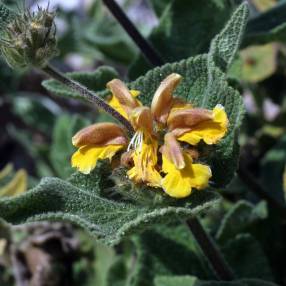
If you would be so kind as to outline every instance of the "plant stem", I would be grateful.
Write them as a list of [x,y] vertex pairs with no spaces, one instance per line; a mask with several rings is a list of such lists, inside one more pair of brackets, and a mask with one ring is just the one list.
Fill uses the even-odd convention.
[[129,35],[139,48],[145,57],[152,65],[156,66],[160,66],[164,64],[164,63],[160,56],[157,52],[146,39],[142,36],[138,30],[133,24],[120,7],[114,0],[103,0],[103,2],[117,20]]
[[128,136],[132,137],[134,133],[134,130],[132,126],[128,120],[127,120],[119,113],[109,105],[102,99],[96,95],[93,91],[91,91],[84,86],[77,82],[69,78],[68,78],[63,74],[50,65],[45,66],[42,70],[51,77],[59,81],[65,85],[78,92],[79,92],[82,97],[91,102],[96,104],[97,107],[103,110],[119,121],[126,129],[128,133]]
[[226,262],[220,251],[212,239],[207,233],[204,229],[199,220],[195,217],[187,220],[187,224],[205,256],[208,260],[211,266],[216,274],[218,279],[225,281],[229,281],[234,279],[234,275],[228,264]]

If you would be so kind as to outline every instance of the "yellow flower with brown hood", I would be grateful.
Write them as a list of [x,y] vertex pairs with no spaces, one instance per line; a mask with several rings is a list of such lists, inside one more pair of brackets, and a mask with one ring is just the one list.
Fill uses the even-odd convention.
[[136,184],[145,184],[152,187],[161,188],[170,196],[176,198],[183,198],[189,196],[193,189],[201,190],[207,188],[211,174],[210,167],[199,162],[199,154],[195,147],[201,140],[206,144],[216,144],[227,133],[228,119],[223,107],[219,104],[211,110],[200,108],[196,108],[180,99],[174,97],[173,94],[181,79],[180,75],[172,73],[162,81],[155,93],[150,108],[142,105],[138,98],[139,91],[129,90],[125,84],[117,79],[110,81],[107,86],[113,94],[107,103],[129,121],[135,130],[132,138],[127,138],[124,131],[119,125],[112,123],[98,123],[85,128],[77,133],[73,138],[73,144],[79,148],[72,157],[72,165],[81,172],[87,174],[94,170],[99,159],[107,159],[112,160],[115,154],[121,152],[121,164],[128,169],[127,176]]
[[89,174],[96,166],[99,159],[109,159],[111,160],[114,155],[125,147],[127,143],[127,139],[125,135],[124,131],[120,126],[113,123],[98,123],[87,127],[79,131],[72,139],[73,145],[79,148],[73,155],[71,160],[72,162],[72,166],[77,168],[81,172],[85,174]]

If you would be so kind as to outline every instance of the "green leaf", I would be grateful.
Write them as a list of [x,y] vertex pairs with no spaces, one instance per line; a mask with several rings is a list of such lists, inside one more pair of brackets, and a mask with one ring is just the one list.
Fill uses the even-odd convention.
[[152,6],[154,10],[154,11],[159,18],[163,13],[166,8],[172,1],[166,0],[149,0],[149,1]]
[[262,161],[261,178],[262,183],[266,190],[269,190],[273,196],[281,202],[285,203],[284,193],[283,188],[283,174],[286,162],[286,137],[284,134],[281,138],[273,148],[266,153]]
[[154,285],[154,278],[158,275],[192,275],[199,276],[206,279],[212,277],[212,273],[201,257],[197,250],[196,243],[191,234],[187,226],[179,223],[166,226],[161,226],[145,232],[137,237],[133,239],[136,247],[136,254],[137,260],[130,281],[132,286],[150,286]]
[[[112,67],[103,66],[92,72],[78,72],[66,73],[65,75],[70,78],[77,81],[91,90],[96,92],[105,89],[106,83],[115,78],[118,77],[118,74]],[[42,81],[42,85],[50,92],[56,95],[76,99],[83,99],[77,92],[72,90],[61,83],[53,79]]]
[[225,243],[229,239],[234,237],[240,233],[247,232],[250,227],[256,222],[267,217],[267,208],[264,202],[261,203],[255,206],[245,201],[239,201],[230,209],[224,217],[216,235],[216,239],[221,243]]
[[285,42],[286,28],[286,5],[285,1],[281,1],[281,2],[271,9],[265,12],[258,15],[250,20],[247,26],[246,30],[246,34],[242,45],[246,46],[256,44],[263,44],[275,41],[280,41]]
[[71,138],[74,136],[77,131],[91,123],[89,121],[77,116],[72,117],[68,115],[63,115],[58,118],[55,125],[53,132],[51,149],[50,154],[50,158],[53,168],[56,172],[57,176],[61,178],[66,178],[70,176],[73,172],[70,162],[72,154],[75,152],[75,148],[73,147]]
[[114,262],[116,258],[114,249],[105,245],[100,243],[96,243],[95,254],[96,254],[95,265],[95,277],[94,282],[89,285],[107,286],[108,284],[106,283],[108,274],[110,270],[110,269],[114,264]]
[[241,79],[248,82],[255,83],[264,80],[274,74],[276,70],[277,66],[277,61],[276,59],[278,50],[275,44],[268,44],[261,46],[252,46],[242,50],[240,54],[243,61],[241,73]]
[[209,54],[209,63],[213,62],[216,66],[220,67],[223,71],[227,71],[229,67],[233,61],[237,51],[240,45],[247,21],[249,12],[248,8],[248,4],[245,2],[239,6],[233,14],[231,18],[226,25],[222,31],[215,37],[211,43]]
[[13,113],[23,120],[27,126],[34,126],[41,131],[46,134],[50,132],[51,128],[55,122],[55,115],[57,115],[58,110],[60,110],[58,105],[57,105],[52,101],[37,94],[33,95],[34,94],[27,93],[21,92],[23,93],[15,93],[12,102],[12,107]]
[[172,277],[166,276],[159,276],[155,278],[155,286],[196,286],[197,284],[198,279],[196,277],[188,276],[177,276]]
[[158,276],[155,280],[155,286],[277,286],[276,284],[269,282],[261,280],[255,279],[245,279],[232,281],[228,282],[220,281],[207,281],[199,280],[195,277],[189,276]]
[[213,206],[218,199],[218,194],[211,192],[195,192],[184,205],[179,206],[161,207],[145,207],[127,203],[119,202],[99,196],[110,183],[107,170],[102,167],[98,167],[92,175],[75,175],[70,179],[69,183],[56,178],[44,178],[37,187],[22,195],[14,199],[4,199],[0,200],[0,217],[12,224],[20,224],[43,220],[66,220],[74,223],[82,227],[94,236],[101,239],[106,243],[118,243],[123,237],[155,223],[159,223],[174,219],[178,216],[183,219],[197,214],[201,211]]
[[228,262],[230,266],[234,271],[237,277],[250,278],[256,278],[271,281],[273,280],[273,277],[270,265],[268,260],[258,241],[249,234],[238,234],[235,238],[231,239],[225,243],[223,247],[221,248],[225,258]]
[[127,65],[135,58],[136,52],[134,45],[131,40],[125,32],[116,21],[108,17],[107,18],[103,11],[100,16],[102,18],[97,19],[97,23],[92,22],[85,30],[82,46],[86,49],[92,50],[96,49],[104,55],[107,62],[111,60]]
[[[167,7],[162,15],[158,26],[154,29],[149,37],[149,40],[165,62],[172,62],[207,52],[209,48],[212,39],[223,27],[226,22],[229,18],[235,6],[232,1],[224,0],[219,1],[215,0],[173,0]],[[130,79],[134,79],[152,67],[147,63],[141,54],[136,61],[133,63],[129,72]]]
[[110,268],[108,274],[106,286],[126,286],[126,281],[128,276],[128,272],[125,259],[122,257],[120,257],[114,260],[113,263],[113,264]]

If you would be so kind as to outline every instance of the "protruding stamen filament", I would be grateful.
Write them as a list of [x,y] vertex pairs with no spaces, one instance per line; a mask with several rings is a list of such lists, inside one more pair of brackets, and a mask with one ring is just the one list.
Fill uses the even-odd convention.
[[144,133],[141,131],[137,131],[131,139],[127,149],[127,151],[134,150],[138,151],[136,152],[141,152],[142,150],[144,137]]

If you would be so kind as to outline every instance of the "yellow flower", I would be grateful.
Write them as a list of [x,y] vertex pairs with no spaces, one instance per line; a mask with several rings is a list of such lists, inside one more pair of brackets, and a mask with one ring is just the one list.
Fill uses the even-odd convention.
[[218,143],[219,140],[224,137],[227,131],[228,123],[228,119],[225,111],[222,105],[218,104],[212,111],[205,109],[197,108],[181,110],[177,110],[171,113],[168,119],[168,123],[169,127],[177,137],[179,141],[187,142],[191,145],[196,145],[202,140],[209,145]]
[[170,196],[176,198],[183,198],[191,194],[193,189],[201,190],[207,187],[211,174],[209,166],[194,162],[200,157],[195,147],[201,140],[208,144],[215,144],[227,133],[228,119],[223,107],[219,104],[212,110],[196,108],[180,99],[173,97],[173,93],[181,80],[181,76],[177,74],[169,74],[161,83],[154,95],[150,108],[143,105],[137,98],[139,92],[128,89],[124,83],[117,79],[110,81],[107,85],[112,94],[109,104],[130,122],[135,132],[130,140],[126,137],[123,129],[114,123],[101,123],[92,125],[78,132],[73,138],[73,144],[79,148],[72,157],[72,165],[81,172],[87,174],[95,167],[99,159],[112,159],[116,153],[121,152],[121,165],[128,167],[127,176],[136,184],[145,184],[149,186],[161,188]]
[[132,157],[134,162],[134,167],[131,168],[127,173],[130,179],[137,183],[145,183],[150,186],[156,187],[160,187],[161,177],[160,173],[156,170],[157,160],[157,153],[158,145],[156,141],[147,135],[147,138],[143,138],[142,142],[142,146],[140,146],[134,150]]
[[74,136],[72,141],[74,146],[79,147],[79,148],[73,155],[71,160],[72,166],[77,168],[81,172],[85,174],[89,174],[96,166],[99,159],[111,159],[115,154],[126,146],[127,142],[124,132],[121,127],[113,123],[98,123],[87,127],[81,130]]
[[134,166],[127,173],[130,179],[137,183],[145,183],[150,186],[156,187],[160,187],[160,183],[161,179],[160,173],[156,169],[157,162],[158,144],[156,138],[153,134],[153,119],[150,108],[142,106],[134,109],[129,115],[129,119],[135,130],[135,134],[131,140],[128,147],[127,151],[134,150],[132,155]]
[[193,189],[194,188],[199,190],[204,189],[208,186],[208,182],[211,176],[211,170],[208,166],[200,164],[194,164],[190,155],[186,152],[184,152],[185,167],[181,169],[176,168],[175,164],[163,155],[163,160],[162,171],[167,174],[162,180],[161,185],[165,192],[170,196],[176,198],[184,198],[190,195]]
[[[11,180],[6,184],[0,187],[0,197],[11,196],[16,196],[20,194],[21,194],[27,190],[28,178],[27,171],[23,169],[19,169],[13,176]],[[11,164],[7,164],[3,170],[0,170],[0,180],[7,180],[9,176],[11,176],[14,171],[13,165]]]
[[164,140],[165,143],[161,149],[163,159],[162,170],[167,175],[161,180],[161,185],[165,192],[172,197],[179,198],[183,198],[190,195],[193,188],[200,190],[206,188],[208,185],[209,178],[211,177],[211,171],[209,167],[201,164],[193,164],[193,160],[190,153],[187,151],[182,149],[175,137],[173,133],[166,133]]

